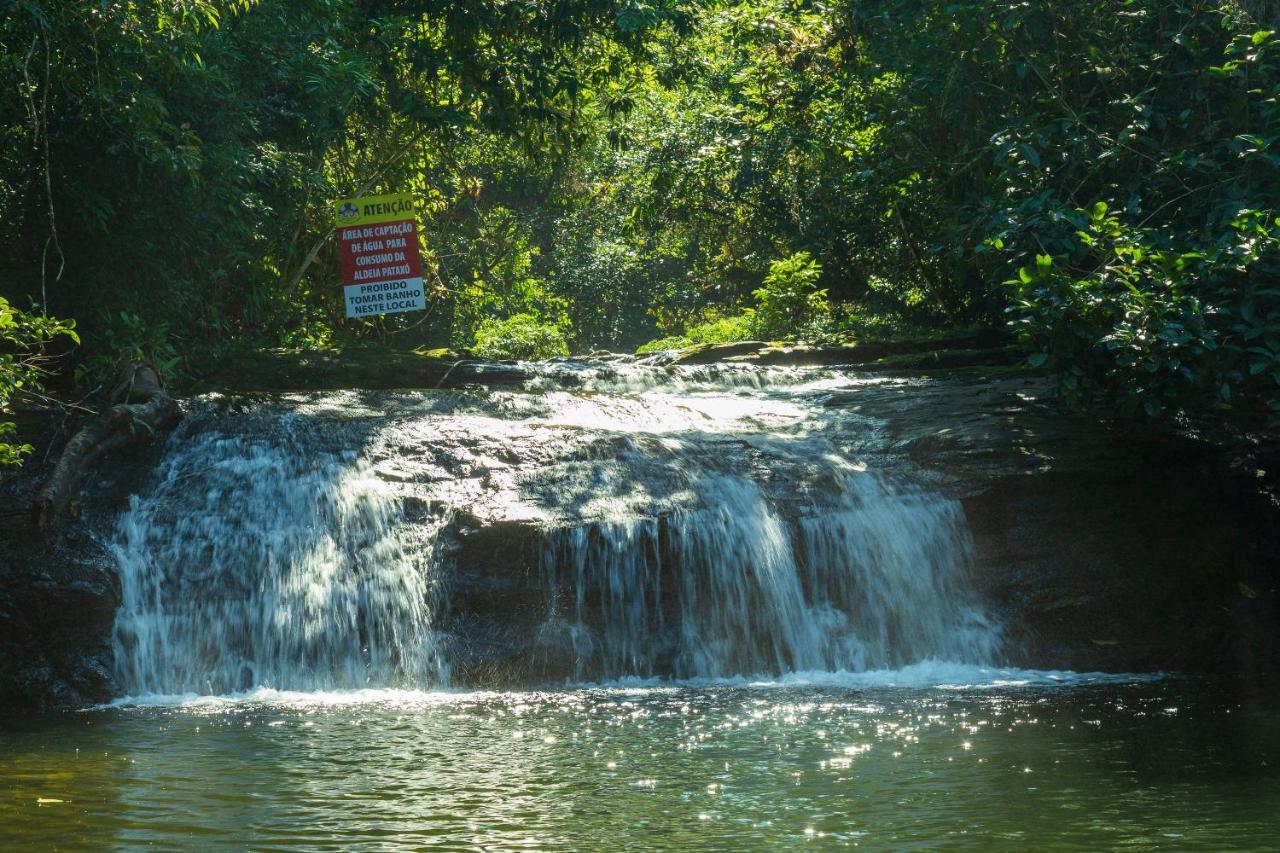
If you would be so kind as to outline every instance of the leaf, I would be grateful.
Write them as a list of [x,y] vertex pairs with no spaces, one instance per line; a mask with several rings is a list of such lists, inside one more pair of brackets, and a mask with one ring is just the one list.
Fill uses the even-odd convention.
[[1049,355],[1043,352],[1038,352],[1029,356],[1027,360],[1029,366],[1033,368],[1038,368],[1042,366],[1047,362]]
[[1256,599],[1259,596],[1255,589],[1243,582],[1238,582],[1238,589],[1241,595],[1246,598],[1252,600]]

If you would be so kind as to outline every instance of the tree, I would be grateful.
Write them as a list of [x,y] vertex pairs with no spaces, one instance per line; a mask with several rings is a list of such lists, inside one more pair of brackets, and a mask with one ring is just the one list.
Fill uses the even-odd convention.
[[[50,360],[43,355],[42,346],[56,337],[65,336],[78,343],[73,323],[60,321],[14,308],[6,299],[0,296],[0,418],[9,413],[12,400],[20,394],[38,393]],[[29,444],[19,443],[15,425],[12,421],[0,419],[0,468],[16,464],[32,449]]]

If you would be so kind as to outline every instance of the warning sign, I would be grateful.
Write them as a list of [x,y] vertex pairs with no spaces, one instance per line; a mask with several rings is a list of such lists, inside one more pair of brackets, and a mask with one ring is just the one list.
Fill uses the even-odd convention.
[[399,194],[345,199],[337,205],[337,230],[340,247],[346,317],[357,317],[426,309],[421,258],[412,195]]

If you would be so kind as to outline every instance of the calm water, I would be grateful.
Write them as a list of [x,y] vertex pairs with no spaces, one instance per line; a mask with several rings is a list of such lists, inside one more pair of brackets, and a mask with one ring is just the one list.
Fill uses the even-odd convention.
[[0,848],[107,846],[395,849],[436,845],[458,848],[697,849],[855,845],[867,848],[1146,849],[1274,849],[1280,842],[1280,714],[1275,703],[1245,698],[1230,685],[1170,679],[1145,683],[966,687],[748,686],[608,688],[539,693],[255,694],[243,700],[205,700],[89,711],[0,729]]

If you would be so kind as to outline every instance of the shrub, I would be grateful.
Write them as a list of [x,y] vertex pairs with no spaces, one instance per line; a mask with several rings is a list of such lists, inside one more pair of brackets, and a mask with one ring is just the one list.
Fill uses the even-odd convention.
[[638,354],[642,354],[703,344],[725,343],[748,340],[754,337],[754,309],[749,309],[737,314],[724,315],[712,308],[703,313],[701,321],[688,327],[682,335],[660,338],[644,344],[636,350]]
[[472,350],[480,358],[499,360],[508,359],[535,360],[568,355],[568,346],[565,331],[559,326],[543,322],[532,314],[520,313],[504,319],[488,318],[481,321],[475,333],[475,340]]
[[[74,330],[74,323],[41,316],[16,309],[4,298],[0,296],[0,413],[6,412],[10,399],[25,392],[38,392],[41,387],[40,381],[46,372],[42,363],[41,348],[44,343],[60,335],[66,335],[78,344],[79,340]],[[15,443],[15,425],[11,422],[0,422],[0,467],[16,464],[32,449],[29,445]]]
[[121,311],[116,314],[104,314],[96,325],[97,331],[91,343],[95,352],[78,366],[76,372],[78,381],[102,384],[113,381],[122,365],[133,362],[151,363],[165,380],[173,379],[182,360],[166,322],[148,323],[138,315],[127,311]]
[[1242,398],[1250,407],[1265,406],[1280,417],[1280,289],[1274,285],[1280,266],[1280,221],[1272,211],[1240,210],[1226,222],[1206,228],[1194,239],[1127,223],[1101,201],[1079,214],[1084,223],[1077,236],[1095,263],[1093,271],[1082,275],[1060,258],[1042,254],[1008,283],[1013,295],[1009,314],[1022,339],[1039,350],[1030,356],[1031,366],[1051,365],[1060,372],[1061,389],[1069,402],[1084,406],[1102,403],[1153,416],[1189,405],[1235,406]]
[[663,337],[649,341],[639,346],[636,351],[636,355],[642,355],[669,350],[681,349],[691,345],[690,341],[686,338],[678,336],[672,337]]
[[816,285],[821,273],[821,265],[814,260],[808,252],[797,252],[787,258],[772,261],[763,286],[752,293],[758,302],[752,318],[752,331],[758,336],[767,339],[792,338],[830,313],[826,289],[817,289]]
[[753,322],[753,312],[749,309],[742,313],[734,315],[721,315],[715,312],[710,312],[704,321],[689,328],[684,337],[692,344],[723,343],[745,340],[752,338]]

